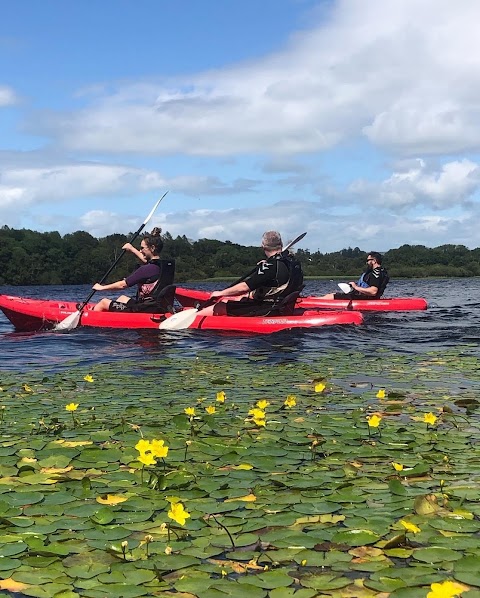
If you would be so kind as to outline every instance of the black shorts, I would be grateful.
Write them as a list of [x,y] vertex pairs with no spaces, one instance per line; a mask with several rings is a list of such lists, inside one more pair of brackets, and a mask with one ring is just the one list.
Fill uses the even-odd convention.
[[225,303],[226,309],[226,314],[229,316],[258,316],[277,315],[277,306],[274,302],[260,301],[253,299],[243,298],[238,301],[228,301]]
[[365,300],[376,299],[379,297],[375,296],[368,296],[364,294],[362,294],[354,290],[350,293],[335,293],[334,295],[334,299],[337,300]]
[[136,305],[136,301],[132,298],[125,303],[119,301],[113,300],[110,303],[108,311],[111,312],[129,312],[133,311],[133,307]]

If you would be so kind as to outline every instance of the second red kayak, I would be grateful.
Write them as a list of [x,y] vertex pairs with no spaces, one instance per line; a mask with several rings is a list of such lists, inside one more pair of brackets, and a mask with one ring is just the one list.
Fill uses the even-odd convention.
[[[428,309],[428,302],[423,298],[410,297],[400,298],[387,298],[363,300],[331,300],[313,296],[298,297],[296,304],[296,308],[309,309],[329,309],[361,311],[419,311]],[[210,297],[210,293],[206,291],[177,287],[176,292],[176,298],[183,307],[193,307],[200,303],[207,301]]]

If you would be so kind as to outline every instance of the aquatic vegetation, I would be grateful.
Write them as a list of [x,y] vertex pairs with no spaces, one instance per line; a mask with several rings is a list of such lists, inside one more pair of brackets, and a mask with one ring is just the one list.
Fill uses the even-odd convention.
[[[355,351],[321,355],[316,363],[266,363],[255,359],[231,360],[206,351],[190,360],[166,358],[142,368],[140,387],[138,365],[98,366],[88,373],[74,367],[61,373],[1,374],[2,411],[0,449],[0,590],[29,596],[102,597],[163,595],[291,598],[337,597],[444,598],[480,596],[480,506],[477,499],[480,476],[480,377],[477,363],[464,348],[441,355],[405,356],[383,354],[381,361]],[[81,418],[68,421],[81,406]],[[223,389],[229,384],[229,401]]]

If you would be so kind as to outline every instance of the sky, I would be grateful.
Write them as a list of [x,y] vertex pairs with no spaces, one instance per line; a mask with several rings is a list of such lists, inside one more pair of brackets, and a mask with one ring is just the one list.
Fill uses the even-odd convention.
[[41,0],[17,0],[3,3],[0,25],[0,226],[66,233],[84,229],[96,237],[136,231],[160,196],[169,191],[146,229],[158,226],[172,234],[258,246],[264,230],[280,230],[285,243],[306,230],[307,234],[298,247],[325,253],[349,247],[381,251],[406,245],[462,244],[472,249],[480,246],[480,35],[480,2],[476,0],[174,0]]

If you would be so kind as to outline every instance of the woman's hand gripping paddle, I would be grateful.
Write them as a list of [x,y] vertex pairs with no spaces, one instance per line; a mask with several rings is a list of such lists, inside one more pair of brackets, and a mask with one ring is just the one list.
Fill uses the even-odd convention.
[[[222,299],[220,297],[216,297],[208,300],[197,308],[189,309],[185,309],[171,316],[165,320],[159,325],[159,329],[164,330],[180,330],[189,328],[195,320],[200,310],[213,304]],[[293,240],[289,242],[286,246],[282,248],[282,252],[287,250],[302,239],[308,233],[304,232]],[[256,268],[255,269],[239,280],[234,284],[240,283],[254,272]]]
[[[84,309],[96,291],[92,290],[88,296],[78,308],[76,312],[72,313],[54,327],[54,331],[68,331],[76,328],[79,324],[81,315]],[[167,191],[156,203],[153,208],[139,228],[133,235],[129,242],[132,243],[144,228],[151,218],[160,203],[169,191]],[[124,249],[102,278],[99,284],[103,284],[126,252],[126,250]]]

